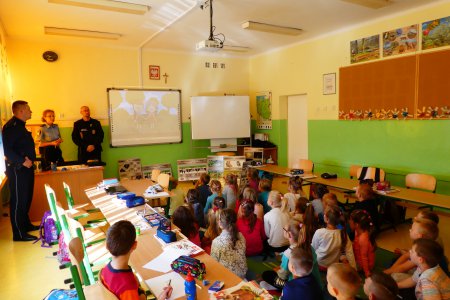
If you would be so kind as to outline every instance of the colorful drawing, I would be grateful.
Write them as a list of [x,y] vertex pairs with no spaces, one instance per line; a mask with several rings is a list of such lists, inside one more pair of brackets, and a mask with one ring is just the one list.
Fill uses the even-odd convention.
[[256,125],[258,129],[272,129],[271,108],[271,92],[261,92],[256,95],[257,112],[257,116]]
[[418,23],[407,27],[399,28],[395,30],[388,31],[383,33],[383,57],[385,57],[417,51],[418,27]]
[[374,35],[369,37],[351,41],[350,45],[351,53],[351,63],[355,63],[372,60],[380,58],[380,35]]
[[446,46],[450,45],[450,17],[443,18],[434,20],[422,23],[422,48],[423,50]]

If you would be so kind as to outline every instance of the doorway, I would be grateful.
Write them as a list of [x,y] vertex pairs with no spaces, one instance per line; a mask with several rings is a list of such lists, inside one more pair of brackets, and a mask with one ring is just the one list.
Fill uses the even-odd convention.
[[288,167],[298,167],[299,159],[308,159],[308,119],[307,98],[307,94],[299,95],[288,96],[287,118],[288,136]]

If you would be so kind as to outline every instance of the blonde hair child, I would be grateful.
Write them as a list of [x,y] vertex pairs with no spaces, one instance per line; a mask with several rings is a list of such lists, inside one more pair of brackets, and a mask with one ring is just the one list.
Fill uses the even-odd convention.
[[271,211],[264,215],[264,226],[266,235],[268,238],[268,250],[271,251],[280,252],[285,250],[289,244],[288,239],[284,236],[283,232],[283,228],[288,225],[290,218],[287,205],[287,201],[283,199],[279,191],[274,190],[269,193],[268,201],[268,205],[272,207]]
[[212,193],[207,199],[204,209],[204,212],[205,216],[208,212],[210,208],[211,209],[215,198],[218,196],[222,196],[222,186],[219,180],[211,180],[210,185],[210,186]]

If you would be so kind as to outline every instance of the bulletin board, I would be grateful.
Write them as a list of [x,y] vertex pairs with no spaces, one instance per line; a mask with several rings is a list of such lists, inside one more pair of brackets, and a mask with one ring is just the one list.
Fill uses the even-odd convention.
[[374,111],[384,109],[384,110],[397,109],[407,107],[411,113],[414,109],[415,93],[416,67],[416,56],[405,57],[380,61],[340,68],[340,76],[339,111],[361,110],[364,111],[370,110]]
[[446,106],[450,107],[450,50],[446,50],[444,51],[440,51],[422,54],[419,57],[419,75],[418,84],[419,88],[418,93],[418,109],[422,109],[424,107],[441,107]]

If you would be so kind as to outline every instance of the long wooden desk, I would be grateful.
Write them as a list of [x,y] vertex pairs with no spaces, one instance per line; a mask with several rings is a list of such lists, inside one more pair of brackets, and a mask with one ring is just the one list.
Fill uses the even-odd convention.
[[[162,253],[161,244],[153,237],[156,232],[156,226],[150,229],[141,231],[141,235],[137,236],[138,244],[137,249],[131,254],[130,262],[136,272],[141,276],[143,280],[159,276],[165,274],[160,272],[143,268],[144,265]],[[136,211],[143,209],[142,205],[134,208],[120,207],[112,201],[116,196],[107,194],[103,191],[96,188],[86,189],[86,194],[93,204],[100,209],[111,225],[120,220],[128,220],[134,224],[138,224],[144,222],[142,218],[136,214]],[[220,280],[225,282],[225,288],[233,287],[243,280],[237,276],[215,260],[206,253],[201,253],[195,257],[206,264],[206,274],[205,278],[212,283],[216,280]],[[143,191],[152,183],[148,180],[130,180],[121,182],[124,187],[138,195],[142,195]],[[199,280],[196,280],[197,284],[203,288],[201,289],[197,288],[197,299],[209,299],[208,287],[203,286]]]
[[[410,189],[394,186],[393,188],[399,191],[386,194],[378,193],[383,196],[392,198],[404,202],[412,202],[430,206],[439,208],[450,209],[450,196],[446,195]],[[324,179],[319,176],[321,175],[307,174],[303,174],[302,178],[306,181],[313,183],[317,183],[336,188],[348,191],[351,191],[358,186],[358,180],[346,178]],[[291,168],[283,167],[275,165],[266,165],[262,166],[255,166],[256,169],[275,174],[290,177]]]
[[[408,189],[401,187],[393,186],[392,188],[399,191],[385,194],[377,191],[377,193],[383,196],[388,197],[404,202],[412,202],[439,208],[450,209],[450,196],[446,195],[422,191],[418,190]],[[349,191],[354,189],[358,184],[358,180],[344,178],[328,179],[324,179],[318,176],[319,177],[306,179],[309,182],[322,184],[333,187]]]
[[96,167],[82,167],[70,169],[63,171],[48,171],[35,173],[35,181],[34,185],[33,198],[29,214],[31,221],[40,221],[45,211],[49,210],[49,207],[44,186],[46,184],[50,185],[55,190],[56,198],[67,210],[67,202],[63,186],[63,182],[65,182],[71,187],[71,191],[74,199],[75,204],[80,204],[89,203],[89,200],[84,192],[85,189],[94,185],[103,180],[103,167],[100,166]]

